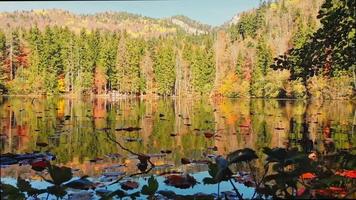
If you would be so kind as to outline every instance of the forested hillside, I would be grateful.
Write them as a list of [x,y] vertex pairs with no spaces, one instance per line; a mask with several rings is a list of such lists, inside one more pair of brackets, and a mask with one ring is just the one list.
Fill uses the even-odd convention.
[[[0,13],[0,36],[0,89],[3,93],[16,94],[107,94],[113,92],[124,94],[145,94],[191,96],[202,95],[231,97],[302,98],[310,97],[330,99],[353,98],[355,91],[355,2],[350,0],[281,0],[273,2],[262,2],[259,8],[235,16],[234,21],[219,28],[211,28],[182,16],[173,17],[169,19],[159,20],[128,14],[108,13],[86,16],[78,16],[64,11],[33,13],[39,11],[27,12]],[[63,17],[52,17],[56,13],[62,13]]]

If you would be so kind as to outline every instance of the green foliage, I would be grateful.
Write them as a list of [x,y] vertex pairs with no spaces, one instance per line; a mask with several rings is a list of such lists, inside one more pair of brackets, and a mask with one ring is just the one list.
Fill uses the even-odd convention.
[[173,95],[174,93],[174,87],[176,75],[175,68],[175,53],[171,41],[163,41],[158,45],[155,50],[154,57],[154,67],[153,67],[157,84],[157,90],[158,94],[163,95]]
[[244,40],[246,37],[250,37],[255,38],[257,35],[258,30],[264,25],[264,7],[262,7],[258,9],[257,8],[256,12],[246,13],[244,13],[241,15],[237,24],[230,27],[231,38],[233,42],[234,41],[238,39],[239,34]]
[[50,182],[56,185],[60,185],[65,182],[69,181],[72,177],[72,173],[71,168],[65,167],[59,167],[54,165],[50,165],[48,168],[48,171],[52,179],[52,181],[47,180]]
[[293,98],[301,99],[306,97],[307,96],[307,92],[306,88],[301,79],[296,79],[298,80],[294,80],[290,81],[290,88],[291,86],[290,96]]
[[309,95],[313,98],[318,99],[348,99],[352,98],[353,95],[352,78],[348,76],[335,77],[329,78],[330,79],[320,76],[315,76],[308,79],[307,83],[307,87]]
[[158,183],[156,179],[152,176],[148,179],[148,185],[144,185],[142,188],[141,193],[144,195],[148,195],[150,196],[155,194],[158,189]]
[[251,81],[251,95],[254,97],[264,97],[265,95],[265,89],[264,89],[266,82],[265,77],[267,74],[267,70],[272,63],[272,53],[270,48],[266,43],[265,38],[261,37],[258,42],[257,47],[257,59],[256,64],[253,69]]
[[274,69],[279,68],[290,69],[292,79],[302,78],[305,82],[309,78],[316,75],[331,76],[338,76],[340,71],[348,71],[350,74],[355,68],[355,57],[354,52],[356,40],[355,33],[355,29],[353,25],[356,21],[356,15],[353,9],[355,6],[355,2],[351,0],[326,0],[320,9],[318,17],[322,25],[314,34],[308,37],[309,31],[302,28],[301,32],[302,36],[297,35],[295,41],[296,47],[292,49],[285,55],[279,57],[274,65]]
[[207,49],[199,48],[199,47],[195,49],[194,48],[193,52],[189,52],[192,54],[190,61],[191,65],[192,81],[193,88],[197,93],[201,95],[204,94],[209,94],[213,87],[213,81],[215,77],[214,54],[212,50],[213,49]]
[[6,51],[7,50],[6,43],[6,38],[5,33],[0,30],[0,94],[6,92],[5,84],[6,78],[5,71],[5,67]]
[[264,97],[271,98],[284,97],[288,96],[286,94],[286,89],[290,75],[288,70],[278,71],[274,71],[269,69],[266,75],[265,80],[265,84],[263,87],[264,93]]
[[117,70],[118,70],[116,66],[117,64],[117,48],[118,42],[116,37],[117,36],[106,33],[103,37],[104,37],[101,42],[101,46],[102,46],[99,56],[99,62],[98,60],[99,66],[97,67],[101,67],[105,73],[107,77],[105,78],[109,81],[107,81],[107,86],[108,90],[117,89],[118,80],[117,75]]

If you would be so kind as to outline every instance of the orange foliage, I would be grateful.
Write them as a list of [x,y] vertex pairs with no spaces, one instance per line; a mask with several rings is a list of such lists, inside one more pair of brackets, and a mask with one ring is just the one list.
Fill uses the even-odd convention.
[[349,178],[355,179],[356,177],[356,170],[341,170],[343,171],[339,171],[334,174],[342,176]]
[[105,91],[105,89],[107,82],[104,71],[98,67],[96,67],[95,72],[94,78],[94,82],[95,86],[94,93],[99,94],[103,94]]
[[316,178],[316,175],[313,173],[308,172],[303,174],[300,176],[300,178],[305,179],[312,179]]

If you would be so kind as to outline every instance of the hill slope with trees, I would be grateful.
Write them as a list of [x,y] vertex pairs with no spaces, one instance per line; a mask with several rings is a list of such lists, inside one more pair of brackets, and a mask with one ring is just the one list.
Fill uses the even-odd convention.
[[[230,97],[299,98],[349,99],[355,97],[355,2],[347,0],[280,0],[269,2],[262,2],[259,8],[239,14],[233,23],[227,23],[221,27],[211,28],[182,16],[159,20],[130,14],[106,13],[84,16],[76,16],[65,11],[57,11],[33,16],[27,12],[1,13],[0,34],[0,89],[3,93],[14,94],[103,94],[116,93],[138,95],[143,94],[193,96],[208,95]],[[60,19],[49,17],[58,12],[63,12],[64,17]],[[26,20],[35,20],[30,17],[35,17],[36,23],[29,25]],[[172,22],[173,19],[178,20],[181,24]],[[96,23],[86,23],[89,19]]]

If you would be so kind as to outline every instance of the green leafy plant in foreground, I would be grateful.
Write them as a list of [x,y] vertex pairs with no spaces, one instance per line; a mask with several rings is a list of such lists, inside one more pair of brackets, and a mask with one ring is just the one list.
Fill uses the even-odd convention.
[[[350,152],[344,151],[335,152],[324,155],[319,155],[315,152],[307,153],[295,149],[281,148],[270,148],[266,147],[262,150],[265,155],[264,170],[262,174],[253,167],[256,160],[260,159],[254,150],[247,148],[242,149],[232,152],[225,157],[221,156],[217,156],[213,162],[205,162],[208,166],[209,177],[203,179],[203,184],[217,184],[218,188],[218,198],[220,198],[219,184],[224,181],[229,181],[235,192],[238,199],[245,199],[244,195],[238,189],[235,185],[237,181],[251,187],[255,187],[255,192],[250,199],[273,198],[355,198],[355,191],[354,187],[356,178],[356,156]],[[37,189],[32,187],[29,181],[23,179],[18,177],[16,186],[8,184],[1,183],[1,195],[2,199],[24,199],[30,197],[36,197],[41,194],[53,195],[58,198],[64,198],[67,194],[66,188],[71,188],[83,190],[93,189],[97,186],[85,176],[75,180],[71,180],[73,176],[70,168],[66,167],[61,167],[49,164],[46,168],[51,179],[42,178],[51,185],[45,189]],[[96,190],[97,194],[103,197],[101,199],[124,198],[135,199],[143,195],[150,199],[154,199],[159,194],[171,198],[195,198],[192,195],[188,196],[178,195],[171,191],[158,191],[159,183],[152,174],[148,179],[147,184],[143,186],[141,190],[131,193],[118,189],[114,191],[98,192],[101,190]],[[236,166],[241,165],[247,166],[249,170],[246,174],[250,177],[252,181],[245,180],[237,175],[242,173]],[[150,169],[143,172],[130,175],[129,177],[141,174],[145,174],[149,173]],[[212,198],[212,196],[207,195],[200,198]],[[119,179],[111,184],[119,183],[122,179]]]

